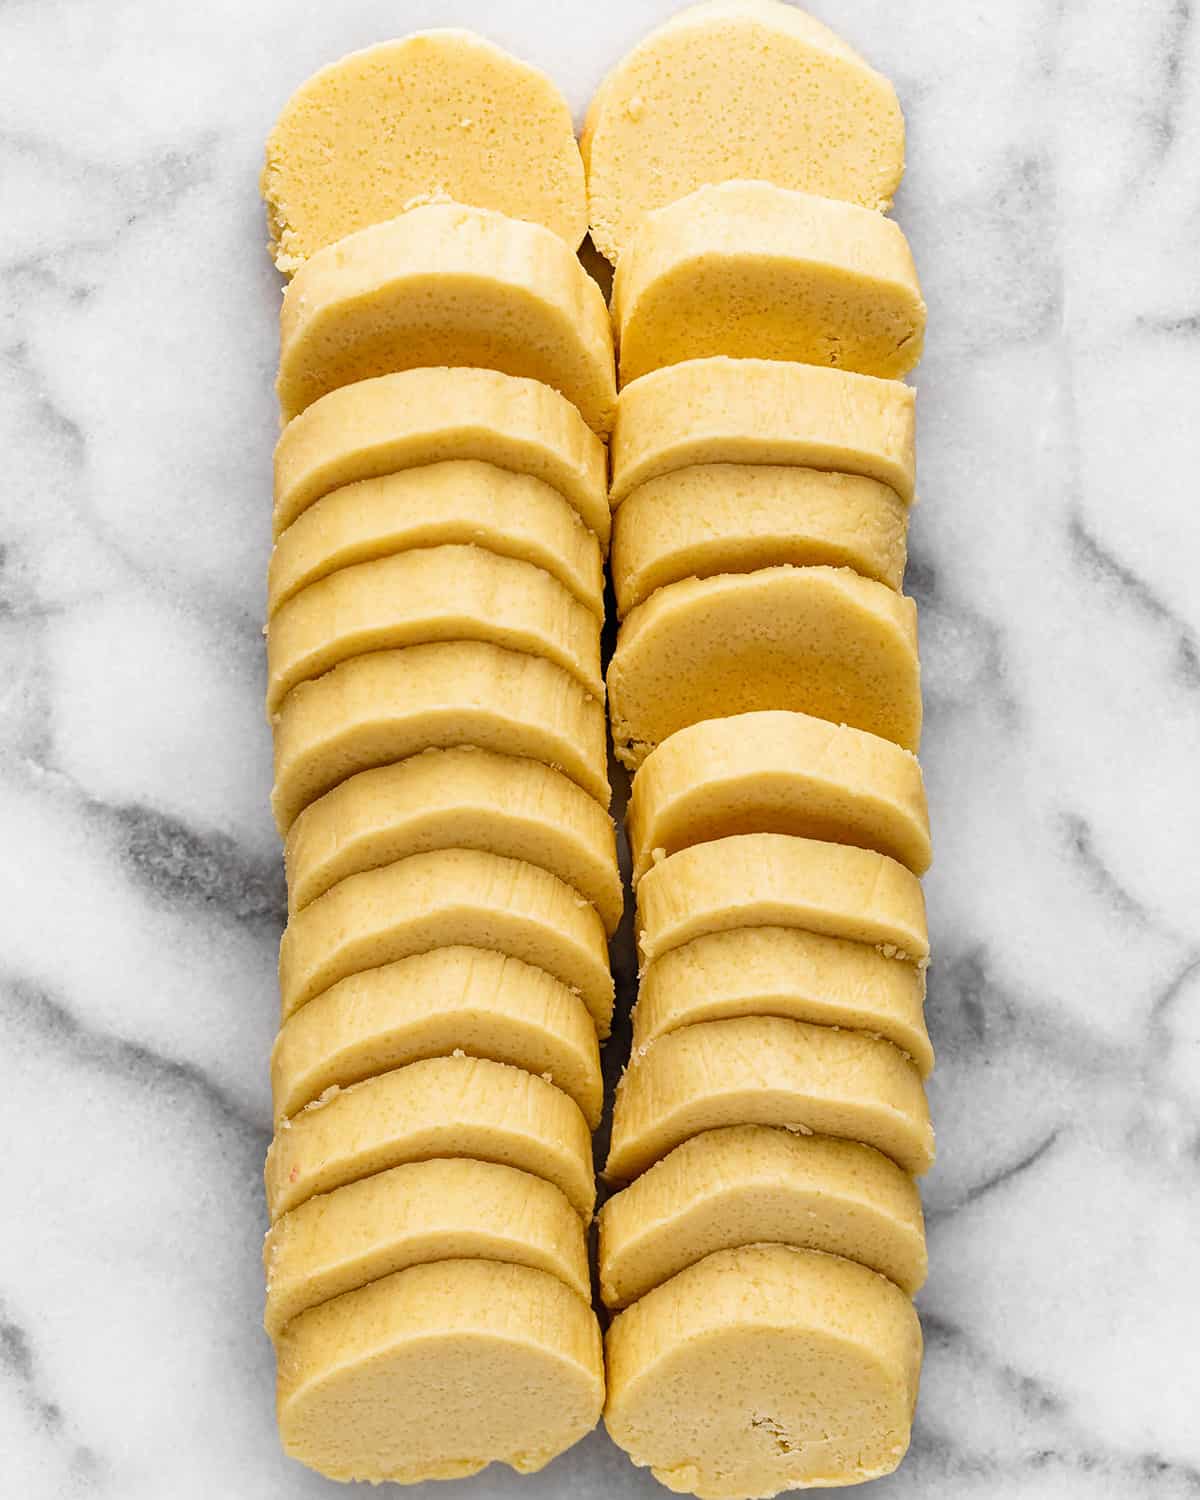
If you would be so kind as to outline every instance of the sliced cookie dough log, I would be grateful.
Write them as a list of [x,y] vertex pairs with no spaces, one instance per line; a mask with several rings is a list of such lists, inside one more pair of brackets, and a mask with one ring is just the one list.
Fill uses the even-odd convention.
[[592,1306],[555,1276],[528,1266],[468,1258],[410,1267],[302,1313],[287,1326],[278,1343],[277,1417],[283,1446],[288,1454],[333,1479],[406,1483],[467,1477],[498,1461],[522,1473],[536,1472],[591,1431],[598,1420],[605,1388],[601,1339]]
[[606,808],[610,799],[606,763],[606,728],[603,704],[570,675],[547,660],[484,643],[455,641],[422,645],[350,659],[315,681],[300,684],[285,700],[274,726],[275,780],[272,803],[278,828],[285,836],[302,809],[360,771],[402,760],[426,749],[471,744],[502,754],[527,757],[559,769]]
[[582,1114],[568,1096],[541,1078],[514,1067],[484,1059],[452,1055],[418,1062],[333,1093],[298,1113],[277,1132],[268,1151],[265,1169],[267,1203],[272,1222],[312,1198],[401,1164],[443,1157],[466,1157],[515,1167],[558,1186],[581,1217],[590,1219],[595,1197],[590,1134]]
[[672,365],[642,377],[622,390],[613,434],[611,501],[614,508],[636,488],[661,475],[693,465],[728,463],[795,465],[870,478],[891,488],[906,504],[913,500],[915,480],[915,391],[900,382],[841,370],[767,359],[733,359],[719,356]]
[[934,1160],[934,1139],[922,1078],[911,1060],[888,1042],[865,1034],[776,1018],[756,1017],[707,1022],[669,1033],[633,1057],[617,1089],[606,1177],[616,1182],[630,1182],[688,1138],[724,1125],[759,1124],[859,1141],[885,1154],[904,1170],[919,1175],[928,1170]]
[[922,712],[914,601],[844,568],[779,566],[750,573],[684,580],[661,589],[630,613],[621,625],[607,677],[612,732],[617,759],[635,771],[653,749],[674,733],[704,720],[766,710],[794,711],[866,731],[915,752],[919,744]]
[[268,579],[268,616],[272,615],[300,590],[343,568],[419,548],[471,543],[493,553],[531,563],[551,574],[602,621],[604,614],[603,562],[598,542],[566,500],[545,481],[476,460],[447,460],[351,483],[317,500],[279,537],[270,560]]
[[595,911],[560,879],[535,865],[476,850],[443,848],[346,878],[291,918],[280,943],[279,972],[282,1017],[284,1021],[322,991],[353,974],[439,947],[460,946],[492,949],[543,969],[582,997],[602,1038],[608,1036],[614,999],[604,927]]
[[553,577],[534,565],[468,545],[413,550],[345,568],[299,592],[271,618],[267,628],[267,714],[274,716],[287,694],[300,683],[320,676],[351,657],[438,641],[478,640],[544,658],[572,674],[589,693],[603,696],[600,662],[600,631],[595,616]]
[[590,1299],[590,1281],[583,1221],[557,1186],[515,1168],[469,1158],[436,1158],[397,1166],[318,1196],[277,1219],[266,1237],[263,1254],[266,1277],[265,1328],[274,1339],[299,1313],[410,1266],[459,1259],[475,1259],[530,1266],[556,1277],[580,1296]]
[[417,1061],[461,1052],[518,1067],[547,1079],[574,1100],[593,1130],[600,1121],[603,1087],[596,1029],[588,1008],[576,993],[544,970],[499,951],[450,945],[350,974],[302,1006],[281,1027],[272,1052],[271,1073],[276,1125],[334,1086],[343,1088]]
[[761,1500],[795,1488],[844,1486],[894,1471],[908,1447],[923,1350],[920,1325],[910,1299],[884,1276],[844,1258],[780,1244],[719,1251],[680,1273],[614,1318],[606,1339],[609,1388],[604,1421],[613,1440],[669,1490],[712,1500]]
[[901,587],[906,563],[909,508],[890,487],[873,479],[790,465],[714,463],[676,469],[637,487],[623,500],[613,517],[612,572],[619,617],[624,617],[661,587],[690,578],[705,578],[724,573],[746,573],[779,565],[845,567],[898,591]]
[[296,274],[285,294],[281,314],[281,349],[277,390],[285,423],[331,390],[358,381],[416,367],[446,365],[486,368],[543,381],[575,405],[594,432],[609,432],[616,398],[611,324],[603,295],[562,237],[541,226],[456,202],[420,206],[396,219],[364,229],[316,253]]
[[563,495],[607,551],[611,523],[606,484],[605,447],[568,400],[538,381],[483,369],[437,367],[407,370],[341,387],[320,398],[284,427],[274,454],[274,533],[278,537],[311,505],[334,490],[360,480],[450,460],[477,460],[542,480]]
[[703,721],[668,737],[643,763],[633,781],[627,816],[635,884],[656,861],[698,844],[745,833],[788,834],[876,850],[904,864],[919,877],[932,861],[928,811],[920,765],[911,753],[878,736],[801,713],[766,711]]
[[912,1178],[879,1152],[854,1141],[796,1134],[785,1129],[749,1125],[718,1128],[684,1142],[603,1206],[598,1214],[600,1287],[606,1306],[620,1310],[711,1253],[757,1243],[781,1243],[840,1255],[872,1268],[912,1296],[926,1280],[927,1256],[920,1197]]
[[874,210],[761,182],[734,181],[706,187],[646,216],[618,265],[613,288],[613,316],[617,331],[622,385],[663,366],[716,355],[797,361],[889,378],[902,377],[919,362],[927,313],[908,243],[898,225]]
[[287,101],[269,137],[260,188],[267,207],[272,253],[279,270],[291,274],[320,249],[368,226],[391,219],[423,200],[452,199],[546,226],[576,249],[587,229],[584,175],[568,104],[547,76],[465,29],[444,29],[418,33],[350,54],[313,75]]
[[752,178],[885,211],[904,173],[904,121],[893,86],[834,33],[800,9],[772,0],[718,0],[686,9],[646,37],[606,76],[588,111],[580,143],[587,171],[591,233],[596,246],[614,265],[632,240],[644,215],[709,184]]
[[597,910],[610,937],[620,921],[624,902],[613,822],[601,804],[560,772],[529,758],[497,754],[471,746],[427,750],[399,762],[359,773],[311,804],[293,823],[283,847],[291,913],[303,908],[345,877],[417,854],[443,848],[479,849],[541,866],[571,886]]

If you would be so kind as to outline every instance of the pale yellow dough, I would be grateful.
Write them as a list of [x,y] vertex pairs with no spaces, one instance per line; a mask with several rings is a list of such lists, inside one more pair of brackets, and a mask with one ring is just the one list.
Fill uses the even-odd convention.
[[584,1219],[590,1218],[595,1198],[590,1132],[574,1101],[541,1078],[505,1064],[459,1055],[421,1061],[329,1094],[283,1124],[272,1141],[265,1163],[266,1202],[272,1222],[314,1197],[404,1163],[443,1157],[468,1157],[514,1167],[555,1184]]
[[308,507],[335,489],[368,478],[451,460],[476,460],[542,480],[562,494],[607,550],[611,522],[606,487],[605,447],[570,402],[550,387],[533,380],[484,369],[438,367],[407,370],[341,387],[320,398],[285,426],[274,454],[274,531],[277,538]]
[[613,287],[613,316],[618,336],[622,385],[669,364],[716,355],[791,360],[889,378],[902,377],[919,362],[927,314],[908,243],[898,225],[872,209],[758,182],[736,181],[705,187],[646,216],[617,269]]
[[902,383],[842,370],[768,359],[711,357],[668,366],[642,377],[621,390],[612,440],[611,503],[614,509],[631,491],[657,477],[688,466],[719,463],[795,465],[870,478],[890,487],[906,503],[913,500],[915,480],[915,391]]
[[529,563],[499,556],[475,546],[443,546],[408,551],[341,569],[297,594],[271,618],[267,630],[267,714],[274,716],[287,694],[298,684],[320,676],[348,658],[437,641],[478,640],[547,659],[570,673],[595,697],[604,695],[600,663],[600,628],[595,616],[551,575]]
[[601,1208],[598,1217],[600,1287],[607,1307],[623,1308],[702,1258],[717,1251],[764,1242],[788,1244],[844,1256],[881,1273],[911,1296],[923,1284],[928,1267],[920,1196],[912,1179],[888,1158],[859,1142],[796,1134],[783,1129],[750,1125],[719,1128],[684,1142]]
[[528,1266],[468,1258],[410,1267],[303,1313],[289,1324],[278,1342],[277,1414],[283,1447],[288,1454],[333,1479],[404,1483],[468,1477],[495,1460],[524,1473],[535,1472],[594,1428],[605,1397],[600,1331],[590,1305],[554,1276]]
[[619,617],[623,617],[658,589],[687,578],[705,578],[724,573],[746,573],[778,565],[846,567],[899,591],[906,563],[909,508],[892,489],[876,480],[788,465],[716,463],[684,467],[649,481],[630,492],[613,515],[612,572]]
[[669,1490],[712,1500],[762,1500],[794,1488],[843,1486],[875,1478],[894,1471],[907,1450],[920,1373],[922,1341],[919,1321],[908,1297],[887,1279],[847,1259],[780,1244],[719,1251],[685,1270],[615,1318],[607,1334],[608,1397],[604,1422],[612,1439]]
[[602,703],[564,670],[543,659],[480,642],[443,642],[354,657],[313,682],[300,684],[285,700],[275,723],[275,782],[271,801],[280,833],[285,835],[302,809],[357,772],[413,756],[426,749],[472,744],[503,754],[524,756],[557,768],[607,808],[610,795],[607,778],[605,713]]
[[279,269],[290,274],[315,252],[366,226],[391,219],[418,201],[445,198],[490,209],[547,226],[575,249],[585,234],[587,221],[584,176],[569,107],[557,88],[544,74],[468,30],[442,29],[417,33],[350,54],[313,75],[289,98],[268,139],[260,189],[267,205],[272,254]]
[[633,770],[669,735],[703,720],[765,710],[792,710],[873,733],[915,752],[920,741],[921,707],[916,611],[913,601],[844,568],[779,566],[747,574],[684,580],[661,589],[625,618],[607,674],[612,734],[617,758]]
[[928,1170],[934,1160],[934,1139],[922,1078],[910,1059],[887,1041],[861,1033],[776,1018],[753,1017],[706,1022],[666,1034],[643,1051],[635,1052],[617,1090],[606,1177],[618,1182],[631,1181],[691,1136],[725,1125],[759,1124],[859,1141],[885,1154],[905,1170],[919,1175]]
[[276,1125],[333,1086],[345,1087],[414,1062],[456,1052],[516,1066],[547,1079],[576,1102],[592,1130],[599,1124],[603,1091],[597,1034],[591,1015],[580,997],[544,970],[501,952],[463,946],[437,948],[347,976],[301,1007],[281,1026],[272,1052],[271,1073]]
[[767,711],[702,721],[670,736],[645,760],[634,778],[627,814],[634,884],[659,860],[691,846],[743,833],[788,834],[873,849],[902,862],[917,875],[925,874],[931,859],[929,820],[922,774],[915,756],[881,737],[797,712]]
[[463,946],[493,949],[540,967],[582,996],[602,1037],[608,1036],[614,999],[604,927],[593,908],[558,878],[538,866],[476,850],[440,849],[347,877],[290,919],[280,944],[279,971],[283,1020],[331,985],[355,973],[438,947]]
[[560,1190],[542,1179],[510,1167],[472,1159],[439,1159],[405,1164],[317,1196],[276,1221],[263,1243],[266,1278],[265,1329],[274,1339],[298,1313],[410,1266],[459,1259],[476,1259],[531,1266],[555,1276],[582,1297],[591,1298],[584,1224]]
[[419,853],[450,847],[478,849],[539,865],[567,883],[596,908],[610,936],[620,921],[624,902],[612,820],[599,803],[561,773],[533,760],[463,746],[428,750],[400,762],[359,773],[308,807],[291,826],[283,850],[289,890],[289,913],[301,909],[345,877]]

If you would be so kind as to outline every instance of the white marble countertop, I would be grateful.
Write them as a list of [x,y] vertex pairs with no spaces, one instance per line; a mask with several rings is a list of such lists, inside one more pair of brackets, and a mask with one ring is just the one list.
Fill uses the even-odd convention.
[[[279,1455],[273,1426],[271,1349],[260,1328],[261,1163],[268,1136],[267,1055],[277,1008],[273,964],[283,904],[278,845],[269,819],[262,643],[278,280],[268,260],[256,179],[264,134],[292,86],[342,52],[421,25],[473,24],[554,74],[580,111],[604,69],[676,1],[361,0],[341,5],[10,0],[0,10],[0,121],[3,501],[0,505],[0,1017],[5,1058],[0,1253],[0,1492],[27,1500],[269,1500],[340,1493]],[[909,175],[896,210],[916,250],[932,317],[920,372],[920,490],[909,582],[920,603],[928,713],[924,755],[939,848],[928,888],[935,949],[930,1002],[940,1163],[926,1184],[933,1274],[920,1300],[929,1347],[913,1452],[879,1495],[937,1500],[1200,1496],[1200,773],[1200,505],[1200,254],[1200,28],[1186,0],[1016,0],[985,6],[958,0],[824,0],[814,7],[895,79],[910,121]],[[431,1497],[664,1495],[597,1434],[533,1480],[496,1470]]]

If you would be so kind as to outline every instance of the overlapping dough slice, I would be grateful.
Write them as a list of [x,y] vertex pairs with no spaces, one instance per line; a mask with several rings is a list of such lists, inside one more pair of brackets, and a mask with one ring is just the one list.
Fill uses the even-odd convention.
[[792,1133],[783,1129],[751,1125],[721,1127],[686,1140],[603,1206],[598,1214],[600,1287],[607,1307],[621,1309],[704,1257],[721,1250],[765,1242],[787,1244],[844,1256],[872,1268],[912,1296],[926,1278],[927,1257],[920,1197],[913,1180],[890,1159],[858,1142]]
[[275,1221],[264,1243],[266,1282],[265,1328],[273,1338],[299,1313],[410,1266],[459,1259],[477,1259],[531,1266],[557,1277],[580,1296],[590,1299],[590,1281],[583,1222],[558,1187],[515,1168],[470,1158],[438,1158],[399,1165],[311,1199]]
[[569,401],[541,382],[485,369],[436,367],[407,370],[341,387],[320,398],[286,426],[275,449],[274,532],[277,537],[309,506],[331,491],[360,480],[449,460],[476,460],[538,478],[563,494],[606,549],[610,530],[604,446]]
[[514,1167],[556,1185],[583,1219],[590,1218],[595,1197],[590,1134],[581,1112],[568,1096],[535,1074],[490,1060],[457,1055],[420,1061],[332,1093],[283,1124],[268,1149],[265,1171],[267,1205],[272,1221],[316,1196],[404,1163],[443,1157],[467,1157]]
[[662,588],[625,617],[607,675],[612,733],[617,759],[634,770],[666,737],[703,720],[765,710],[790,710],[864,730],[915,752],[919,743],[922,713],[915,604],[911,600],[844,568],[779,566],[748,573],[686,580]]
[[587,171],[591,233],[596,246],[613,264],[630,243],[643,216],[707,184],[748,177],[884,210],[889,206],[904,166],[904,122],[893,87],[840,38],[803,11],[774,0],[718,0],[686,9],[643,39],[605,78],[588,111],[580,143]]
[[621,383],[626,384],[653,370],[690,359],[720,355],[796,361],[888,378],[902,377],[918,363],[922,349],[926,312],[909,246],[898,224],[871,209],[758,181],[733,181],[705,187],[646,216],[618,265],[613,286],[613,316],[618,335]]
[[267,141],[261,190],[267,206],[273,256],[279,269],[290,274],[316,252],[351,233],[392,218],[421,201],[442,198],[477,205],[547,226],[576,249],[587,229],[583,170],[569,106],[546,75],[465,29],[442,29],[418,33],[350,54],[309,78],[287,101]]
[[421,366],[469,366],[536,379],[558,391],[577,408],[593,431],[608,433],[616,401],[611,324],[603,295],[562,237],[542,226],[458,202],[421,205],[392,220],[363,229],[320,251],[298,270],[285,294],[281,314],[281,350],[277,389],[285,422],[331,390],[361,380]]
[[613,517],[612,572],[619,616],[623,617],[659,588],[689,578],[705,578],[724,573],[746,573],[782,564],[845,567],[898,591],[902,584],[907,552],[908,507],[889,486],[872,479],[780,464],[714,463],[681,468],[640,485],[625,498]]
[[673,365],[647,374],[621,390],[613,435],[611,501],[614,508],[637,487],[657,477],[688,466],[719,463],[790,464],[871,478],[892,488],[905,503],[913,500],[915,477],[915,391],[902,383],[842,370],[768,359],[711,357]]
[[417,854],[443,848],[478,849],[539,865],[567,883],[596,908],[610,936],[620,921],[624,901],[612,821],[600,804],[562,773],[529,758],[501,755],[472,746],[425,750],[400,762],[358,773],[305,809],[291,826],[283,849],[289,889],[289,912],[300,910],[345,877]]
[[878,736],[801,713],[768,711],[702,721],[669,737],[643,762],[634,779],[627,814],[634,884],[659,860],[694,845],[745,833],[786,834],[874,849],[902,863],[917,875],[925,874],[931,859],[928,811],[920,766],[913,754]]
[[268,712],[272,716],[295,685],[320,676],[348,658],[437,641],[478,640],[547,659],[572,674],[589,693],[602,697],[599,626],[594,615],[551,575],[529,563],[493,554],[479,547],[449,545],[400,553],[340,570],[299,592],[273,616],[267,628]]
[[285,835],[302,809],[356,773],[404,759],[425,749],[471,744],[502,754],[527,757],[559,769],[606,808],[608,804],[605,714],[601,702],[565,671],[545,659],[483,643],[458,641],[426,644],[349,659],[315,681],[299,684],[285,699],[275,723],[275,780],[272,803],[278,828]]
[[599,1123],[603,1092],[597,1035],[591,1015],[579,995],[544,970],[502,952],[450,945],[350,974],[304,1004],[282,1025],[272,1052],[271,1073],[276,1124],[333,1087],[345,1087],[420,1060],[461,1052],[522,1068],[551,1082],[574,1100],[593,1130]]
[[606,1342],[609,1387],[604,1419],[611,1438],[668,1489],[712,1500],[770,1497],[797,1487],[830,1487],[865,1481],[893,1471],[908,1447],[923,1347],[919,1321],[909,1298],[884,1276],[844,1258],[779,1244],[719,1251],[680,1273],[613,1319]]
[[922,1079],[912,1061],[887,1041],[861,1033],[776,1018],[752,1017],[706,1022],[668,1033],[634,1056],[618,1088],[606,1177],[619,1182],[632,1180],[688,1138],[723,1125],[767,1125],[862,1142],[885,1154],[905,1170],[920,1175],[933,1164],[934,1140]]
[[410,1267],[300,1314],[286,1327],[278,1343],[277,1415],[285,1452],[333,1479],[408,1483],[470,1476],[495,1460],[526,1474],[538,1470],[589,1432],[598,1420],[604,1397],[603,1355],[597,1322],[589,1304],[556,1277],[528,1266],[468,1258]]

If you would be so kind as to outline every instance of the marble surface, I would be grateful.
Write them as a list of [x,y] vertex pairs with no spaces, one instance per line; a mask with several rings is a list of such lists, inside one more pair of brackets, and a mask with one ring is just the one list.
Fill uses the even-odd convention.
[[[613,0],[595,7],[544,0],[392,0],[317,6],[8,0],[0,10],[1,429],[5,472],[0,509],[0,1023],[3,1039],[0,1272],[0,1490],[10,1496],[262,1500],[338,1493],[279,1454],[272,1419],[272,1354],[260,1327],[261,1163],[268,1136],[267,1056],[276,1010],[273,961],[283,908],[278,846],[267,812],[269,745],[261,705],[277,278],[266,257],[256,178],[263,136],[292,86],[340,52],[425,24],[472,23],[551,71],[581,110],[603,70],[674,0]],[[920,602],[928,714],[924,754],[939,851],[928,885],[935,949],[929,1012],[941,1063],[932,1086],[941,1160],[926,1184],[933,1274],[920,1300],[929,1347],[913,1452],[881,1497],[1153,1500],[1200,1495],[1200,861],[1200,598],[1197,594],[1200,340],[1200,24],[1186,0],[1009,0],[1003,7],[952,0],[825,0],[816,8],[896,80],[910,124],[910,173],[896,209],[914,244],[932,314],[928,354],[919,372],[921,480],[909,584]],[[435,1491],[444,1498],[663,1494],[598,1434],[531,1481],[501,1471]]]

